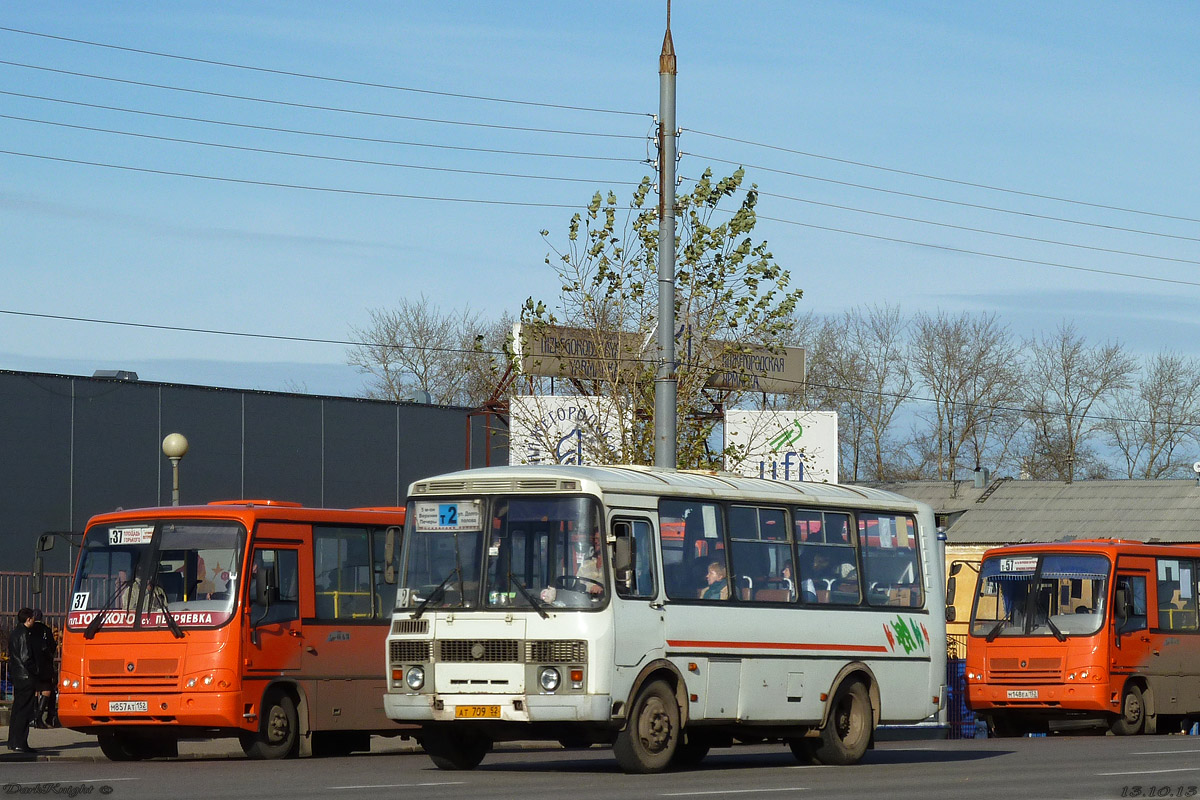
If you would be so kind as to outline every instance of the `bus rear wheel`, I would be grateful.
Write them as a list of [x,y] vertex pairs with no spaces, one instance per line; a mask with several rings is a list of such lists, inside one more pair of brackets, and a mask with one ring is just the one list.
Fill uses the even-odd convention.
[[827,722],[820,732],[818,743],[813,751],[813,756],[819,763],[827,765],[850,765],[858,762],[866,752],[870,742],[873,724],[873,714],[868,691],[861,682],[853,681],[839,686],[831,705]]
[[613,745],[614,754],[621,768],[627,773],[644,774],[662,772],[670,765],[678,747],[680,734],[680,712],[673,691],[663,681],[654,681],[641,688],[633,705],[625,726],[618,734]]
[[434,731],[420,735],[419,740],[423,748],[437,767],[443,770],[471,770],[478,766],[492,748],[492,741],[484,736],[464,734],[459,732],[443,731]]
[[298,753],[298,717],[294,702],[286,695],[277,692],[263,697],[259,730],[254,733],[244,733],[239,737],[242,748],[248,758],[259,760],[269,760],[295,757]]
[[1116,735],[1135,735],[1141,733],[1145,725],[1146,718],[1144,698],[1139,686],[1131,684],[1125,688],[1121,703],[1120,714],[1112,721],[1111,730]]

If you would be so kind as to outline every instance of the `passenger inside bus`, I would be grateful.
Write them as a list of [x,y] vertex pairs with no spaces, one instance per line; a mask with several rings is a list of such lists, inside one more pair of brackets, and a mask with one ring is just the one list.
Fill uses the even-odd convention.
[[701,599],[710,600],[728,600],[730,592],[725,565],[717,561],[713,561],[708,566],[706,574],[707,585],[699,595]]

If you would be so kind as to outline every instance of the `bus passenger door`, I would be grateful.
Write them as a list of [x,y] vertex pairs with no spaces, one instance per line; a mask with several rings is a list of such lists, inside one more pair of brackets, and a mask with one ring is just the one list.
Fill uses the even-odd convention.
[[1151,599],[1148,593],[1153,585],[1154,559],[1145,557],[1123,557],[1118,560],[1112,613],[1114,642],[1111,664],[1114,677],[1113,691],[1120,693],[1123,677],[1134,673],[1147,674],[1155,671],[1153,651],[1157,649],[1152,640]]
[[656,553],[653,522],[647,517],[616,516],[611,519],[610,528],[616,539],[614,560],[615,574],[614,620],[615,632],[615,662],[619,672],[630,672],[629,681],[643,665],[664,652],[664,620],[661,603],[655,602],[658,595]]
[[257,546],[253,552],[251,574],[248,582],[249,616],[245,630],[244,654],[246,670],[249,675],[300,670],[303,639],[299,610],[299,548],[276,544]]

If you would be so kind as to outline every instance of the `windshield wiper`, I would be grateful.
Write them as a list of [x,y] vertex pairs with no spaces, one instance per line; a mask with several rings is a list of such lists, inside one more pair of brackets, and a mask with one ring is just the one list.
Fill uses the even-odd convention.
[[1066,636],[1051,619],[1047,615],[1047,625],[1058,641],[1062,642],[1066,642]]
[[510,584],[514,585],[529,602],[542,618],[547,619],[549,616],[541,604],[521,581],[510,571],[508,577]]
[[996,624],[989,632],[985,638],[990,644],[1009,623],[1007,619],[1001,619]]
[[120,595],[123,589],[129,588],[131,596],[134,588],[132,579],[123,582],[118,581],[116,587],[113,592],[103,605],[100,610],[85,629],[84,638],[88,640],[93,639],[100,627],[102,626],[105,614],[111,609],[114,603]]
[[[461,572],[458,566],[452,569],[435,589],[431,592],[429,596],[418,605],[414,610],[411,619],[419,619],[428,605],[433,601],[444,594],[446,586],[452,576]],[[460,586],[462,585],[460,575]]]
[[156,578],[151,580],[148,586],[148,590],[164,614],[169,628],[175,638],[184,638],[184,632],[172,615],[167,605],[165,594],[160,594],[161,591]]

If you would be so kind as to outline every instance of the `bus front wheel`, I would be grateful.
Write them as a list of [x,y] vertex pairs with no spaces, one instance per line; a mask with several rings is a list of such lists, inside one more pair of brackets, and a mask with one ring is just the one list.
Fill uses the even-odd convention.
[[624,728],[617,736],[613,746],[614,754],[621,768],[627,773],[644,774],[661,772],[669,766],[675,754],[679,742],[680,730],[680,711],[673,691],[663,681],[654,681],[643,687],[638,694]]
[[871,738],[873,722],[873,714],[868,691],[861,682],[853,681],[839,686],[830,709],[828,720],[820,732],[818,743],[813,751],[813,756],[819,763],[827,765],[850,765],[858,762],[866,752]]
[[1120,712],[1111,725],[1112,732],[1116,735],[1135,735],[1142,732],[1146,719],[1144,698],[1139,686],[1131,684],[1125,688],[1121,703]]
[[437,767],[443,770],[471,770],[478,766],[492,747],[491,739],[482,736],[443,731],[435,731],[420,736],[419,740],[423,748]]
[[110,732],[98,733],[98,744],[103,754],[111,761],[138,761],[149,758],[162,757],[176,757],[178,753],[177,740],[169,737],[150,737],[133,734]]
[[712,739],[704,734],[693,731],[689,731],[684,734],[683,740],[678,743],[674,754],[672,766],[680,769],[693,768],[699,765],[707,755],[712,746]]
[[276,692],[265,697],[262,703],[260,724],[258,732],[241,734],[240,741],[243,750],[247,757],[258,760],[269,760],[295,757],[298,753],[298,717],[294,702],[286,695]]

